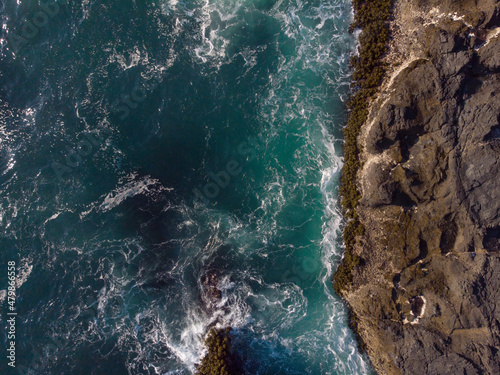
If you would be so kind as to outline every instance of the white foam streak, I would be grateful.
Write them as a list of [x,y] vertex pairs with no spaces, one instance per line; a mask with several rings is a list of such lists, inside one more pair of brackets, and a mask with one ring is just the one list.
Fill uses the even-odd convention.
[[154,192],[170,191],[174,189],[163,187],[159,182],[159,181],[148,176],[142,178],[138,180],[135,179],[136,175],[132,174],[122,179],[120,184],[127,180],[131,180],[115,188],[112,192],[108,193],[99,207],[101,211],[107,211],[112,209],[119,205],[128,198],[141,194],[149,194]]

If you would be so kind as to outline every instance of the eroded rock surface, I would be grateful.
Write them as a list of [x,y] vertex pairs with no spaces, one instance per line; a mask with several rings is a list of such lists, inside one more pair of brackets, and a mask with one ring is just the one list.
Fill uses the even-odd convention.
[[[343,294],[358,318],[358,329],[376,369],[381,374],[500,374],[500,22],[499,1],[415,1],[397,1],[393,29],[395,36],[388,59],[393,66],[358,140],[363,147],[361,169],[358,174],[358,186],[363,196],[357,209],[366,231],[353,250],[364,260],[353,270],[353,283]],[[407,31],[401,32],[402,22],[407,25]]]
[[220,282],[218,272],[214,270],[209,270],[204,273],[201,279],[201,293],[202,305],[207,312],[212,312],[216,308],[217,304],[221,301],[222,297],[222,293],[218,286]]

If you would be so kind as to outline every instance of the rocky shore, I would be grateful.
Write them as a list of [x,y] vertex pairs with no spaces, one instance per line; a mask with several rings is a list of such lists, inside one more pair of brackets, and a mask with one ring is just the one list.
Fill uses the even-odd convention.
[[342,276],[336,276],[335,288],[347,301],[353,313],[355,328],[378,374],[500,374],[500,169],[500,1],[474,0],[451,1],[395,0],[389,25],[390,35],[387,52],[382,59],[387,68],[376,95],[369,101],[368,114],[357,135],[357,168],[354,181],[360,196],[348,218],[360,222],[354,238],[341,269]]

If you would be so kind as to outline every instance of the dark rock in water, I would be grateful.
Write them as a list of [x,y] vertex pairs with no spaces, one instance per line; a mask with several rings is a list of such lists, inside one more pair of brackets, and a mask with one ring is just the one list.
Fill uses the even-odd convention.
[[201,281],[201,297],[204,307],[206,311],[212,311],[220,301],[222,298],[222,294],[219,288],[219,277],[218,273],[214,270],[209,270],[202,276]]
[[[352,283],[341,292],[356,315],[356,327],[379,374],[500,374],[500,214],[500,40],[499,1],[396,1],[392,30],[396,34],[391,47],[393,55],[397,46],[407,46],[406,55],[385,82],[358,139],[362,152],[357,181],[362,197],[356,210],[366,230],[354,246],[354,254],[364,260],[352,270]],[[484,40],[479,44],[470,40],[479,37]]]

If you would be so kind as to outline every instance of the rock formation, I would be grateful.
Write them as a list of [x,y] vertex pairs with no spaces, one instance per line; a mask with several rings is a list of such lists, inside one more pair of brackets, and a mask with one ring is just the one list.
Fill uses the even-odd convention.
[[222,299],[222,294],[219,288],[219,277],[217,271],[213,270],[209,270],[204,273],[201,279],[201,294],[202,306],[206,312],[211,313],[215,309],[217,305]]
[[357,236],[352,252],[359,261],[352,270],[350,283],[340,290],[356,317],[356,328],[377,371],[382,374],[500,374],[500,1],[485,0],[439,1],[397,0],[394,6],[390,26],[392,38],[385,59],[388,71],[358,137],[360,167],[357,173],[357,187],[361,196],[356,211],[365,233]]

